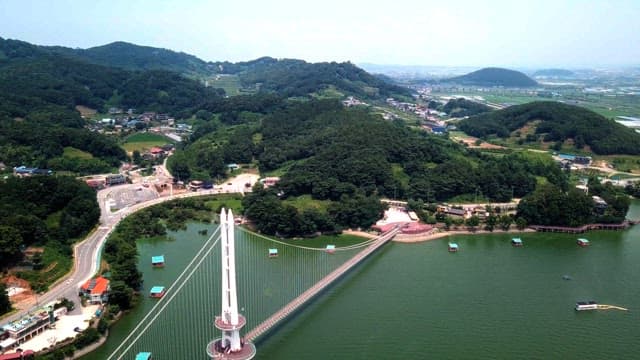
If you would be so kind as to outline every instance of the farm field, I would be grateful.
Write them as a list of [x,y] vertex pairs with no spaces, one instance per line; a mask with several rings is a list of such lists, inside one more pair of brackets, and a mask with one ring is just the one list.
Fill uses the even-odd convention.
[[171,142],[169,139],[162,135],[149,133],[136,133],[126,138],[122,146],[128,153],[132,153],[133,151],[137,150],[141,152],[148,150],[155,146],[161,146]]

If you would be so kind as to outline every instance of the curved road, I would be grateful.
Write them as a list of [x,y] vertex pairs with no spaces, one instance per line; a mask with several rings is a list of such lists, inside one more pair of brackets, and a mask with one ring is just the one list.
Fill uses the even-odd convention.
[[[79,305],[80,301],[78,295],[79,287],[97,272],[100,259],[101,248],[109,234],[121,220],[129,214],[144,208],[174,199],[225,193],[234,193],[251,191],[251,187],[245,187],[246,183],[254,184],[258,180],[258,175],[242,174],[237,177],[229,180],[225,185],[217,186],[213,189],[154,198],[150,200],[140,202],[124,208],[116,212],[112,212],[107,206],[113,192],[130,191],[139,191],[141,185],[135,184],[120,185],[103,189],[97,192],[97,198],[101,211],[100,226],[74,247],[74,255],[75,263],[71,273],[62,278],[45,293],[36,295],[36,305],[28,309],[21,310],[2,319],[3,324],[17,319],[34,310],[40,305],[48,303],[60,298],[65,297]],[[72,313],[81,313],[78,305]]]

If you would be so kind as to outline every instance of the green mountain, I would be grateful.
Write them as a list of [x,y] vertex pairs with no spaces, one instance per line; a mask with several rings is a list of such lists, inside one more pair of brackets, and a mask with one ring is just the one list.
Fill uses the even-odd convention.
[[160,48],[141,46],[124,42],[115,42],[107,45],[85,49],[74,49],[62,47],[37,47],[44,51],[95,64],[137,71],[152,70],[173,71],[193,78],[204,79],[218,75],[235,75],[239,78],[241,87],[252,91],[271,91],[286,96],[306,96],[320,93],[328,89],[334,89],[339,93],[372,99],[376,99],[394,96],[398,97],[411,96],[411,91],[406,88],[394,85],[378,77],[373,76],[350,62],[342,63],[331,62],[315,63],[308,63],[302,60],[288,59],[276,59],[269,57],[264,57],[250,61],[234,63],[228,62],[206,62],[192,55]]
[[495,68],[485,68],[460,76],[447,79],[446,82],[452,82],[464,85],[487,86],[522,87],[529,87],[536,86],[537,82],[521,72],[502,68]]
[[575,73],[569,70],[563,69],[542,69],[537,71],[531,76],[536,77],[557,77],[559,78],[564,77],[571,77],[575,76]]
[[[48,49],[15,40],[0,39],[0,161],[10,166],[26,165],[51,168],[55,170],[68,170],[78,173],[108,172],[125,158],[125,153],[114,140],[84,128],[86,124],[74,107],[81,105],[105,112],[111,106],[149,111],[166,112],[179,117],[189,117],[207,102],[223,98],[220,94],[174,72],[157,70],[142,72],[136,72],[93,64],[53,52]],[[69,159],[64,157],[64,150],[68,147],[78,149],[93,155],[88,159]]]
[[125,42],[114,42],[106,45],[84,49],[73,49],[62,47],[48,47],[49,51],[92,63],[107,66],[117,67],[129,70],[164,70],[176,72],[194,76],[210,74],[212,72],[211,65],[204,61],[192,55],[181,52],[177,52],[167,49],[144,46],[137,45]]
[[272,91],[288,97],[297,96],[305,96],[331,88],[349,95],[353,95],[366,98],[383,98],[397,96],[411,96],[411,91],[406,88],[394,85],[370,74],[350,62],[338,63],[334,62],[308,63],[302,60],[288,59],[276,59],[268,57],[265,57],[251,61],[233,64],[229,63],[214,63],[218,71],[239,76],[242,86],[249,88],[257,87],[261,90]]
[[587,146],[596,154],[628,154],[635,155],[640,154],[640,134],[612,120],[584,108],[557,102],[534,102],[526,104],[513,106],[504,109],[483,114],[466,119],[459,123],[459,129],[473,136],[486,138],[494,136],[500,138],[519,137],[524,136],[523,132],[530,132],[525,136],[530,141],[537,141],[541,139],[547,142],[572,142],[576,148],[581,149]]

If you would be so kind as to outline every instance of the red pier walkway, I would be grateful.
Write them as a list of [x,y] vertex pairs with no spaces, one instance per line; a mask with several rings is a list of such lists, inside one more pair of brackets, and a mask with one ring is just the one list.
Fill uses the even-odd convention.
[[333,271],[282,308],[253,329],[246,333],[244,337],[246,341],[253,341],[265,333],[271,328],[319,293],[324,289],[378,249],[389,241],[398,233],[399,229],[396,228],[380,236],[377,240]]

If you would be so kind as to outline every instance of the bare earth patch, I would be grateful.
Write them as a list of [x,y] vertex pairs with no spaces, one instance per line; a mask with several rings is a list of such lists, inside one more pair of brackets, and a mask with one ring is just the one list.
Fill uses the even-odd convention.
[[26,280],[19,278],[11,274],[1,279],[1,282],[5,283],[8,289],[14,288],[14,291],[10,291],[10,295],[9,297],[13,307],[20,310],[24,310],[34,305],[36,300],[33,292],[31,289],[30,285]]

